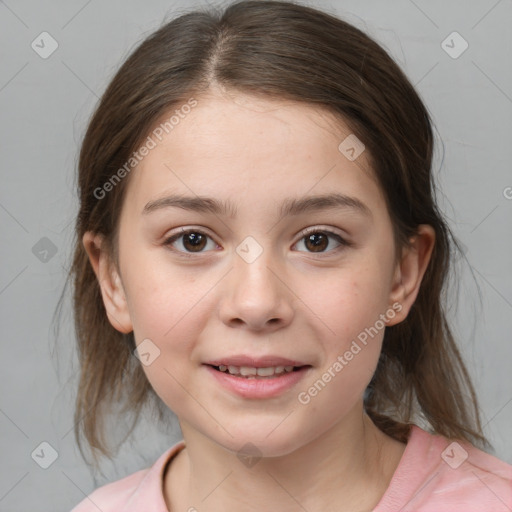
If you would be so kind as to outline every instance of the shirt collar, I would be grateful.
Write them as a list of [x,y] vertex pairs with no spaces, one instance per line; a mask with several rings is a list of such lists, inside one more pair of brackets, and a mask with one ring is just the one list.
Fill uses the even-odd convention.
[[174,445],[161,455],[154,464],[150,467],[124,507],[123,512],[139,512],[143,510],[150,510],[153,512],[169,512],[164,499],[163,484],[163,478],[166,467],[171,461],[186,445],[183,439]]

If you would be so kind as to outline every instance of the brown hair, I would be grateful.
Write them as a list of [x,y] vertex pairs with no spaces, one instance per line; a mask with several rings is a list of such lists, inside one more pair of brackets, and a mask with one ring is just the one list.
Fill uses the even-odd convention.
[[108,321],[99,286],[81,241],[86,230],[103,235],[116,262],[116,238],[120,210],[129,176],[125,177],[101,200],[94,193],[122,167],[164,113],[218,84],[227,89],[275,98],[292,100],[327,109],[345,123],[365,145],[372,160],[372,169],[383,191],[394,228],[396,249],[403,248],[420,224],[430,224],[436,232],[435,247],[416,300],[405,321],[386,328],[381,357],[365,397],[365,409],[378,427],[394,438],[406,441],[409,424],[421,414],[435,433],[454,439],[463,439],[478,445],[488,445],[482,433],[475,393],[444,313],[446,283],[451,267],[452,252],[460,249],[437,207],[432,173],[433,135],[430,115],[401,69],[377,43],[360,30],[333,15],[287,1],[248,1],[235,2],[220,12],[214,9],[187,13],[165,24],[141,43],[119,69],[101,99],[90,122],[82,144],[78,168],[79,211],[76,222],[74,256],[68,279],[73,282],[75,327],[81,370],[75,416],[75,433],[80,447],[82,432],[94,452],[109,453],[102,426],[105,415],[115,403],[123,403],[125,411],[135,411],[135,422],[146,399],[156,396],[132,353],[135,347],[133,334],[120,334]]

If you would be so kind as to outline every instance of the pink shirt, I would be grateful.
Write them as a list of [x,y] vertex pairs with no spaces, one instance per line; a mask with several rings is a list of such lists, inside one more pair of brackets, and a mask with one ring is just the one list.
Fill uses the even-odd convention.
[[[443,437],[431,435],[417,426],[413,426],[405,450],[388,488],[372,512],[512,512],[512,466],[466,443],[453,443]],[[70,512],[122,512],[168,512],[163,495],[163,473],[166,465],[185,445],[183,439],[165,452],[150,468],[141,470],[127,477],[96,489]]]

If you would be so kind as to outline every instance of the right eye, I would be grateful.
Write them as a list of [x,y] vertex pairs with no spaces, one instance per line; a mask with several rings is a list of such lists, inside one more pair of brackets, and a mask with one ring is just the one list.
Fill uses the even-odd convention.
[[[209,249],[214,249],[219,246],[211,239],[211,237],[202,231],[197,229],[187,229],[189,230],[182,229],[179,233],[169,236],[164,242],[164,246],[171,246],[173,250],[176,250],[187,255],[196,253],[198,254],[202,253],[204,248],[208,245],[208,238],[211,242],[213,247]],[[177,248],[173,246],[177,242],[183,248]]]

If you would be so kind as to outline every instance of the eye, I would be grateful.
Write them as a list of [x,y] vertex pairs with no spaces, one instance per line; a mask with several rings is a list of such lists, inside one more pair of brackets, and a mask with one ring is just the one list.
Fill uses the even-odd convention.
[[208,238],[211,242],[211,246],[210,249],[214,249],[218,246],[211,238],[209,235],[197,229],[187,229],[189,230],[182,229],[179,233],[171,236],[164,241],[164,245],[168,245],[173,246],[178,241],[182,248],[177,248],[178,252],[189,253],[199,253],[204,252],[203,250],[208,244]]
[[[352,245],[336,233],[328,230],[322,230],[317,228],[313,228],[302,232],[303,236],[296,245],[303,242],[305,247],[311,252],[316,253],[331,252],[342,246],[348,246]],[[334,239],[337,244],[334,248],[330,247],[329,252],[325,250],[333,244],[329,241]]]
[[[198,254],[205,252],[205,250],[214,250],[218,246],[209,235],[198,229],[181,229],[180,232],[169,237],[164,241],[164,245],[172,247],[185,255]],[[332,252],[342,246],[350,246],[352,245],[334,231],[315,228],[302,231],[302,238],[294,245],[297,245],[303,242],[306,248],[309,252],[316,253]],[[208,249],[208,241],[212,242]],[[334,241],[335,247],[331,247]],[[178,247],[174,244],[178,243]]]

